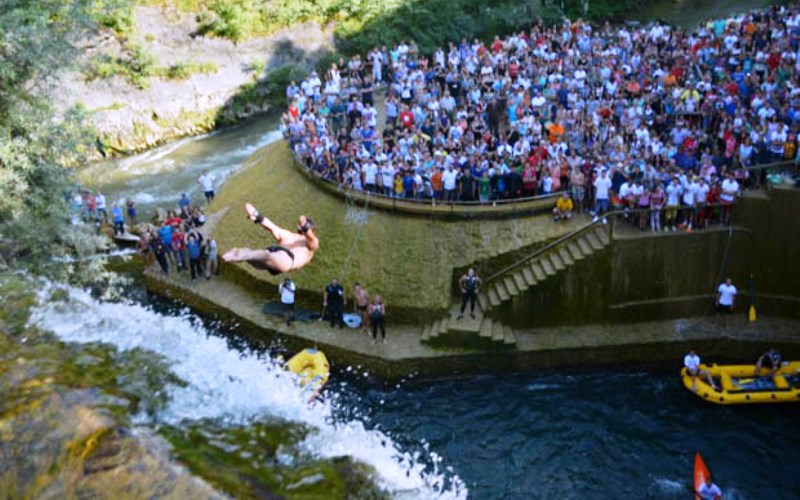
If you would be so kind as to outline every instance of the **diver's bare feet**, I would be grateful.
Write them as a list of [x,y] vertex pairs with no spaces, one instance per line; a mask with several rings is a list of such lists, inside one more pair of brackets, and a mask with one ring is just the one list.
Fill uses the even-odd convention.
[[234,248],[222,255],[222,259],[227,262],[234,262],[238,260],[241,251],[242,250],[238,248]]
[[258,212],[254,206],[250,203],[249,202],[245,204],[245,210],[247,214],[247,216],[251,221],[255,221],[258,214]]

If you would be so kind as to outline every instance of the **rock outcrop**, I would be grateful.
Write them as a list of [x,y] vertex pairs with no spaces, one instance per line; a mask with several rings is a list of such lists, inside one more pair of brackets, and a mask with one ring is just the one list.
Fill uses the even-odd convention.
[[[77,70],[63,73],[51,90],[56,109],[60,114],[75,106],[85,107],[97,133],[99,154],[109,155],[134,153],[185,136],[208,132],[222,121],[229,123],[266,111],[269,105],[257,95],[249,102],[232,107],[232,98],[265,77],[268,71],[286,64],[311,64],[333,48],[333,29],[314,23],[306,23],[276,32],[268,36],[237,43],[227,40],[196,35],[198,24],[194,14],[156,7],[136,7],[134,12],[137,30],[128,40],[123,41],[108,32],[83,43],[83,60]],[[181,79],[150,76],[137,86],[122,75],[105,78],[89,78],[89,68],[98,57],[123,58],[133,45],[151,58],[154,67],[165,68],[180,66],[188,69]],[[202,66],[202,71],[192,70]]]

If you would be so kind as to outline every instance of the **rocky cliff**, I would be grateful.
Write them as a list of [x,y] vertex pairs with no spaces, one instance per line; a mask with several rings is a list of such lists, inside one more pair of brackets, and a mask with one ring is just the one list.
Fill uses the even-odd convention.
[[98,154],[109,155],[137,152],[177,138],[209,131],[220,123],[228,123],[266,111],[270,104],[266,94],[271,70],[289,63],[296,65],[309,64],[326,54],[333,46],[333,30],[315,23],[306,23],[265,36],[236,43],[229,40],[198,35],[198,16],[170,7],[137,7],[132,10],[136,28],[124,38],[108,30],[82,44],[83,58],[74,70],[61,74],[51,91],[56,110],[61,113],[77,105],[85,109],[98,135]]

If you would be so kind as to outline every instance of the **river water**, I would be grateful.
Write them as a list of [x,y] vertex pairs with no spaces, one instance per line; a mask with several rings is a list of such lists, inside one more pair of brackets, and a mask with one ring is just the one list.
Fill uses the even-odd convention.
[[[224,425],[246,425],[274,415],[316,429],[301,444],[310,453],[323,457],[349,455],[376,468],[380,485],[400,498],[687,498],[695,450],[701,451],[729,498],[800,498],[800,433],[798,405],[718,407],[700,401],[683,389],[676,372],[644,371],[520,374],[475,377],[456,381],[418,382],[413,377],[389,386],[375,380],[361,367],[336,366],[325,402],[309,407],[303,393],[264,354],[232,341],[228,331],[205,323],[188,311],[149,306],[144,299],[128,303],[101,303],[79,290],[71,290],[68,305],[49,304],[36,310],[34,321],[69,342],[107,342],[121,350],[149,349],[165,357],[173,370],[188,385],[169,387],[170,403],[156,416],[140,416],[140,425],[186,425],[211,419]],[[83,184],[104,190],[112,201],[131,197],[144,215],[158,207],[175,205],[182,191],[198,202],[201,195],[196,179],[205,168],[215,172],[220,181],[244,165],[253,152],[279,138],[275,115],[204,137],[187,139],[132,157],[93,164],[80,172]],[[639,19],[660,19],[688,26],[711,16],[769,4],[769,0],[677,0],[648,4]]]

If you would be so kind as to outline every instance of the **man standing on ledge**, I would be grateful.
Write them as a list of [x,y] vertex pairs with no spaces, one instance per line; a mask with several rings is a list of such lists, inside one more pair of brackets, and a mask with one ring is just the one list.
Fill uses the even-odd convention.
[[720,284],[718,288],[717,303],[720,311],[727,314],[731,314],[735,301],[735,297],[738,293],[737,288],[733,285],[731,279],[727,278],[724,283]]
[[315,234],[315,227],[313,221],[304,215],[300,215],[296,233],[280,227],[265,217],[260,215],[251,203],[246,203],[245,208],[249,219],[271,232],[278,244],[263,249],[233,248],[222,256],[223,260],[227,262],[236,262],[245,261],[257,269],[267,270],[270,274],[275,275],[288,272],[302,268],[312,260],[320,245],[319,241]]
[[720,284],[717,291],[717,304],[719,311],[726,315],[725,322],[726,328],[728,325],[729,319],[726,316],[731,314],[734,306],[735,298],[738,292],[737,288],[733,285],[731,279],[727,278],[724,283]]
[[335,276],[329,285],[326,286],[324,293],[323,309],[327,309],[330,320],[331,327],[338,323],[340,329],[344,328],[343,312],[346,302],[346,298],[343,287],[339,284],[338,280]]
[[213,201],[215,195],[214,186],[215,178],[213,174],[206,169],[204,169],[202,175],[198,179],[198,183],[202,186],[206,200],[207,204]]
[[356,304],[356,308],[361,320],[361,331],[368,333],[369,325],[369,316],[367,311],[370,301],[369,292],[356,281],[354,291],[354,300]]
[[477,275],[474,268],[469,268],[467,273],[460,278],[459,283],[462,294],[462,301],[459,315],[457,319],[462,319],[466,308],[467,302],[470,302],[470,314],[471,318],[475,319],[475,315],[474,313],[477,294],[481,284],[481,280]]
[[284,280],[284,282],[279,285],[279,290],[281,302],[283,306],[283,310],[284,316],[287,326],[291,326],[291,325],[295,318],[294,307],[296,287],[295,283],[287,276]]

